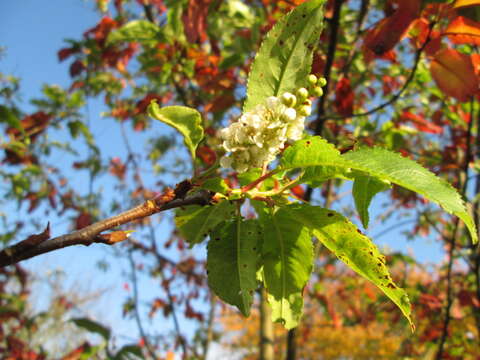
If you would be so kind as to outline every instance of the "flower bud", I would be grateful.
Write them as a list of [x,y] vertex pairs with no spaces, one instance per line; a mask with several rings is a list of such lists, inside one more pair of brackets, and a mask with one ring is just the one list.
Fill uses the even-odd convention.
[[286,92],[281,96],[281,100],[284,105],[290,108],[291,108],[295,107],[297,99],[296,99],[295,95],[292,94],[288,92]]
[[311,73],[308,77],[308,82],[311,86],[315,86],[316,85],[318,80],[316,76],[312,74]]
[[323,94],[323,89],[321,87],[317,86],[315,86],[312,91],[314,96],[317,97],[321,97]]
[[308,90],[305,88],[301,88],[297,90],[296,94],[299,102],[303,102],[304,100],[308,98],[309,94]]
[[322,78],[319,79],[317,83],[318,86],[323,87],[327,84],[327,83],[326,79],[322,77]]
[[304,105],[300,107],[298,111],[298,114],[305,117],[310,115],[311,113],[311,106],[307,105]]

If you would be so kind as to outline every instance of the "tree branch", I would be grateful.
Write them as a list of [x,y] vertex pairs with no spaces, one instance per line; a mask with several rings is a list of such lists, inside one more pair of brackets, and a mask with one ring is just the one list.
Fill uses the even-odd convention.
[[[449,244],[450,245],[448,254],[449,258],[447,268],[447,297],[445,307],[444,309],[445,315],[443,323],[442,332],[439,342],[438,350],[435,359],[440,360],[444,358],[444,349],[448,335],[448,330],[451,318],[451,309],[454,299],[453,300],[454,293],[452,276],[453,278],[453,269],[455,250],[458,238],[461,234],[462,229],[458,218],[455,219],[454,227]],[[465,153],[465,158],[463,166],[460,170],[459,178],[461,183],[461,194],[465,197],[468,188],[468,184],[469,176],[468,178],[469,165],[473,157],[471,146],[474,108],[474,99],[472,95],[470,106],[470,117],[467,132],[467,147]]]
[[203,206],[209,204],[212,199],[212,193],[205,191],[199,191],[186,197],[178,196],[177,191],[168,188],[163,194],[151,200],[148,200],[142,204],[112,217],[95,223],[72,233],[52,238],[45,232],[38,236],[42,236],[40,241],[32,241],[32,236],[12,246],[0,251],[0,268],[9,265],[49,252],[74,245],[90,245],[94,243],[101,243],[111,245],[117,242],[115,240],[100,236],[101,232],[112,229],[121,225],[145,218],[154,214],[171,209],[191,205],[199,205]]

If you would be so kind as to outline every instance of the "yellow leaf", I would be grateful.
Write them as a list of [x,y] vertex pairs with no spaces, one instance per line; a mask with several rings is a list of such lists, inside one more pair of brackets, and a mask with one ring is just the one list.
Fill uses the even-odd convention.
[[454,8],[458,8],[462,7],[471,6],[480,5],[480,0],[456,0],[454,4],[453,5]]

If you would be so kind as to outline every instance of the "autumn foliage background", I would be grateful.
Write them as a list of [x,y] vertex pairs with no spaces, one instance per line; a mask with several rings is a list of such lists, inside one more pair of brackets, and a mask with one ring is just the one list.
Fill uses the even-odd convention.
[[[70,85],[64,88],[46,82],[38,99],[21,99],[21,80],[4,73],[0,74],[0,91],[2,206],[18,214],[20,220],[3,213],[1,239],[4,247],[45,229],[48,221],[68,221],[67,230],[78,229],[153,197],[191,175],[188,155],[177,136],[149,120],[145,110],[153,99],[161,105],[180,104],[200,110],[208,137],[198,149],[197,170],[208,168],[216,161],[219,139],[216,132],[240,115],[250,64],[262,38],[280,16],[305,1],[233,0],[97,0],[98,22],[58,49],[58,61],[69,64]],[[479,78],[480,66],[480,1],[401,0],[328,0],[326,7],[326,21],[311,72],[329,81],[309,120],[308,132],[322,136],[344,151],[361,144],[382,146],[414,159],[453,184],[469,202],[478,228],[480,132]],[[51,359],[109,358],[207,359],[224,358],[220,353],[247,359],[259,359],[260,328],[259,309],[247,320],[212,296],[206,284],[204,248],[189,249],[174,228],[171,215],[166,214],[125,226],[124,230],[135,230],[129,239],[113,246],[99,267],[84,269],[98,277],[108,276],[108,262],[119,262],[125,274],[118,279],[128,290],[117,302],[132,329],[126,338],[115,332],[115,324],[101,324],[77,320],[106,290],[61,287],[62,278],[41,279],[50,289],[42,292],[23,263],[0,269],[0,354],[7,359]],[[372,359],[377,358],[476,359],[480,353],[480,254],[459,222],[410,192],[395,187],[377,203],[375,225],[368,235],[380,234],[396,249],[396,243],[428,238],[443,249],[443,256],[436,264],[419,263],[412,254],[391,251],[387,260],[397,284],[407,289],[412,301],[416,331],[412,333],[400,313],[375,287],[355,275],[330,254],[320,249],[313,277],[306,289],[305,317],[298,329],[290,333],[276,325],[273,344],[277,358],[298,359]],[[350,188],[339,182],[328,181],[318,193],[302,187],[293,188],[293,195],[335,208],[348,216],[355,216],[348,198]],[[108,142],[98,142],[91,129],[100,122],[110,120],[112,135]],[[86,117],[85,109],[93,98],[104,106],[104,113]],[[48,311],[40,313],[34,299],[44,296]],[[59,155],[68,162],[68,167],[56,166]],[[24,111],[26,100],[31,100],[32,111]],[[232,172],[226,179],[233,184],[238,180]],[[125,26],[139,19],[136,27]]]

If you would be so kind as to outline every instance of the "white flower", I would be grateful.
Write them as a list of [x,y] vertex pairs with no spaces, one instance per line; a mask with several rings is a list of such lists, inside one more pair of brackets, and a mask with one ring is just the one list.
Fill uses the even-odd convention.
[[289,93],[285,93],[281,99],[273,96],[266,99],[265,105],[258,105],[250,111],[243,114],[237,122],[233,123],[228,127],[220,131],[220,135],[223,141],[223,147],[229,154],[221,158],[220,165],[226,168],[230,167],[239,172],[244,172],[251,168],[255,168],[262,167],[275,159],[278,154],[288,139],[297,140],[301,138],[304,128],[304,119],[306,118],[293,108],[296,102],[295,96]]

